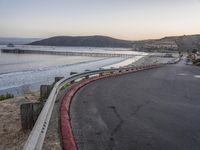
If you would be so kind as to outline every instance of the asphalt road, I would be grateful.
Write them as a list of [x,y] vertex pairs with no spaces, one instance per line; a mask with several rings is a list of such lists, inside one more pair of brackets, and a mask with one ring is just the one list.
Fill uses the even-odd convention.
[[200,68],[184,65],[182,62],[175,65],[169,65],[159,68],[117,77],[105,79],[93,82],[81,89],[75,96],[72,103],[70,112],[73,131],[79,150],[200,150]]

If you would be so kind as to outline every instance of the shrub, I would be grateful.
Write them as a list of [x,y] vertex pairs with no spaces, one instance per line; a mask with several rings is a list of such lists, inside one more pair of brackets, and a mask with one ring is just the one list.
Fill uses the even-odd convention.
[[197,52],[197,49],[193,49],[192,52],[194,54],[198,53]]
[[200,59],[197,59],[193,61],[193,64],[199,64],[200,63]]
[[71,85],[68,83],[67,83],[60,89],[63,90],[69,86]]
[[0,101],[5,100],[11,98],[15,97],[14,96],[14,95],[10,93],[6,93],[5,95],[0,95]]

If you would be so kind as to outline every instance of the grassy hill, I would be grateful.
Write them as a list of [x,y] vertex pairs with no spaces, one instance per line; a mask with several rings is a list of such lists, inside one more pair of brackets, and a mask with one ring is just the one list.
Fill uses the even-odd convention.
[[38,45],[57,46],[76,46],[97,47],[115,47],[132,48],[133,50],[140,51],[169,51],[179,51],[177,50],[185,51],[190,51],[194,49],[200,49],[200,35],[186,35],[182,36],[179,36],[165,37],[161,39],[148,40],[136,41],[132,41],[117,39],[109,37],[103,36],[59,36],[53,37],[30,43],[30,45]]
[[200,49],[200,35],[186,35],[182,36],[177,36],[165,37],[161,39],[150,40],[136,41],[133,44],[133,46],[134,50],[145,51],[162,51],[166,50],[171,51],[178,51],[176,50],[185,51],[190,51],[193,49]]
[[30,43],[30,45],[40,45],[57,46],[79,46],[96,47],[118,47],[131,48],[132,46],[132,41],[128,41],[124,40],[116,39],[110,37],[102,36],[55,36],[57,37],[52,37],[47,39],[43,39],[43,40]]
[[178,45],[179,49],[184,51],[192,49],[200,49],[200,35],[191,35],[189,36],[180,36],[176,38],[175,39],[176,44]]

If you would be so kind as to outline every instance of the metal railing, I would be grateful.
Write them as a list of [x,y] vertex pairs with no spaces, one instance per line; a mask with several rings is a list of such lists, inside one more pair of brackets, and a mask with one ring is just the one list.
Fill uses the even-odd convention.
[[43,108],[32,130],[25,144],[23,149],[26,150],[38,150],[42,149],[43,144],[47,130],[51,116],[54,106],[57,96],[59,92],[64,85],[68,83],[72,83],[79,79],[82,79],[87,78],[90,76],[96,75],[100,75],[106,73],[112,74],[117,71],[120,72],[126,72],[135,69],[143,69],[149,67],[160,65],[160,64],[144,66],[134,67],[125,67],[117,69],[96,70],[94,71],[86,72],[75,75],[72,76],[68,78],[64,78],[57,82],[54,86]]

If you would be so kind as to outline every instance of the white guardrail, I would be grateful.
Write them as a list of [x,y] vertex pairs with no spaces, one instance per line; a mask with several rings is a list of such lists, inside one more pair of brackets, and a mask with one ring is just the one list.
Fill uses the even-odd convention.
[[141,66],[139,67],[125,67],[117,69],[96,70],[95,71],[87,72],[75,75],[68,78],[64,78],[57,82],[54,86],[43,108],[32,130],[24,146],[23,150],[41,150],[42,148],[45,137],[49,123],[54,106],[58,93],[63,86],[68,83],[72,83],[74,81],[82,78],[82,79],[89,76],[98,74],[103,73],[110,73],[116,71],[126,71],[129,69],[134,69],[143,67],[145,66]]

